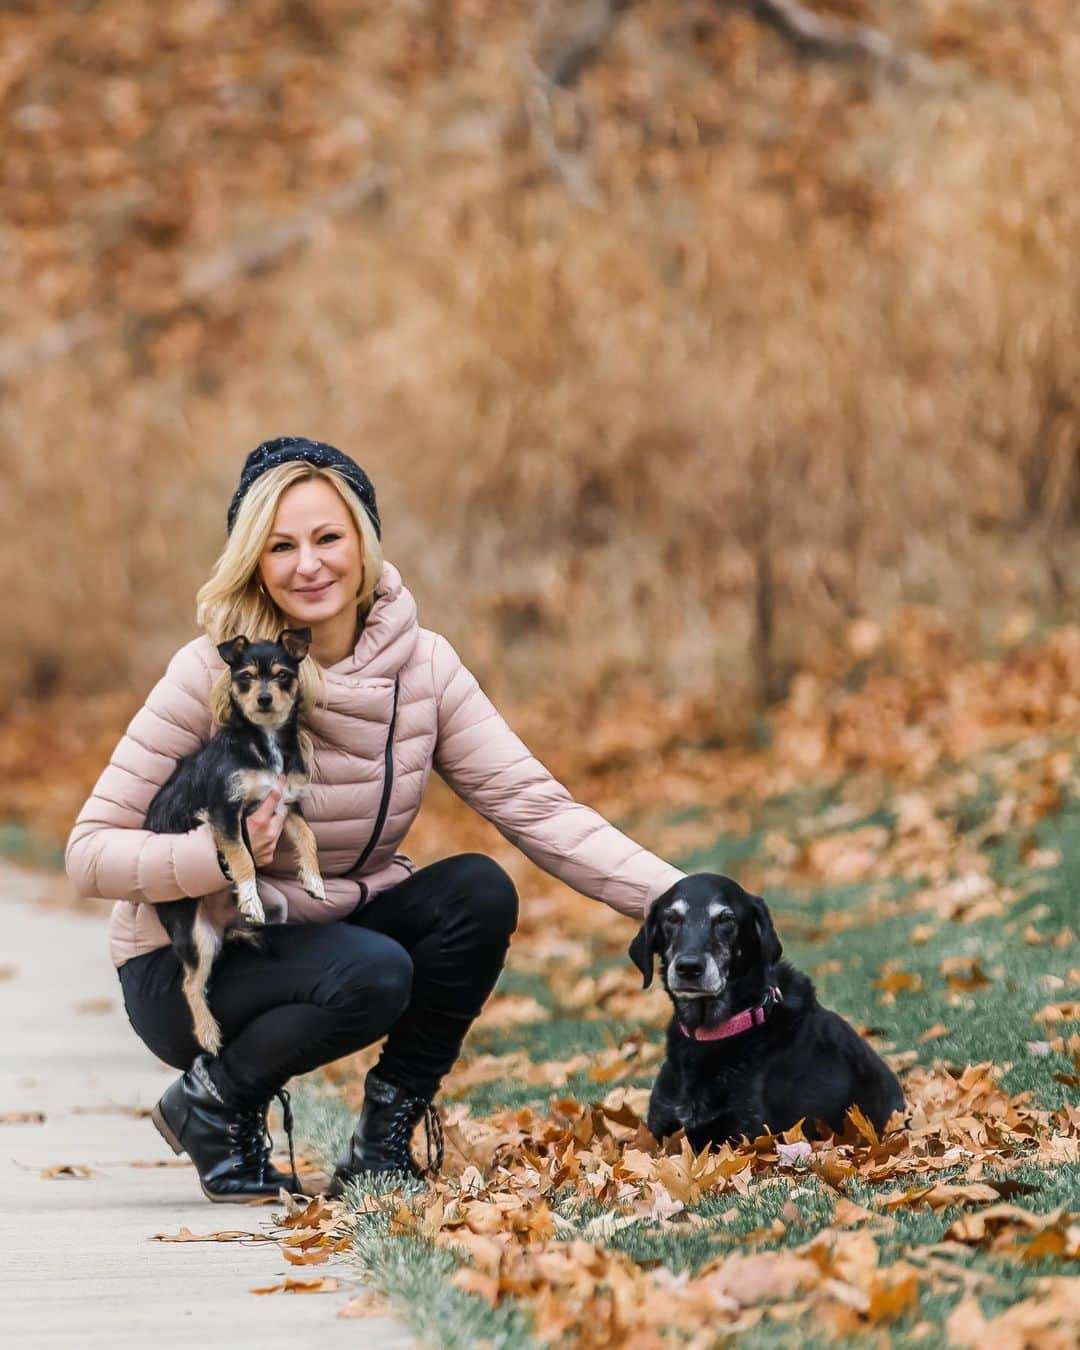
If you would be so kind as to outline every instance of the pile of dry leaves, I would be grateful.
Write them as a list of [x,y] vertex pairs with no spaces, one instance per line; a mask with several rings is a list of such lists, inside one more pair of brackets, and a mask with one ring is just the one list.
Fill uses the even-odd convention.
[[[446,1125],[447,1163],[444,1176],[421,1194],[366,1197],[364,1209],[389,1215],[391,1234],[414,1234],[451,1249],[463,1259],[453,1283],[493,1305],[510,1296],[526,1303],[539,1338],[579,1347],[661,1347],[665,1327],[679,1327],[691,1345],[715,1345],[717,1334],[746,1330],[765,1318],[792,1321],[809,1317],[820,1332],[842,1335],[893,1323],[931,1290],[964,1291],[948,1326],[951,1344],[976,1344],[985,1335],[1015,1336],[1025,1329],[1080,1328],[1075,1286],[1057,1277],[1039,1281],[1039,1294],[987,1322],[973,1297],[988,1277],[966,1268],[963,1255],[975,1247],[1028,1264],[1048,1256],[1080,1261],[1080,1215],[1058,1210],[1040,1215],[1013,1202],[1033,1188],[1008,1175],[1020,1165],[1080,1162],[1080,1106],[1048,1111],[1002,1089],[990,1064],[956,1073],[919,1067],[906,1073],[907,1119],[896,1117],[881,1137],[856,1109],[845,1137],[808,1142],[800,1128],[695,1155],[683,1137],[660,1149],[642,1122],[646,1091],[617,1087],[597,1105],[556,1099],[548,1116],[524,1108],[475,1121],[464,1107],[451,1107]],[[713,1235],[720,1250],[693,1275],[635,1261],[608,1241],[632,1226],[646,1232],[698,1230]],[[283,1247],[296,1264],[319,1264],[344,1248],[353,1216],[339,1206],[314,1201],[283,1219]],[[884,1260],[879,1240],[891,1236],[899,1209],[963,1210],[937,1244],[912,1245]],[[737,1250],[726,1250],[725,1226],[739,1216],[738,1199],[770,1185],[785,1193],[780,1219],[738,1237]],[[825,1194],[834,1206],[829,1227],[814,1232],[804,1204]],[[851,1182],[880,1186],[867,1206],[845,1194]],[[345,1307],[349,1315],[379,1311],[378,1301],[366,1297]],[[1080,1067],[1080,1036],[1073,1034],[1068,1044]],[[730,1196],[729,1209],[704,1204]]]

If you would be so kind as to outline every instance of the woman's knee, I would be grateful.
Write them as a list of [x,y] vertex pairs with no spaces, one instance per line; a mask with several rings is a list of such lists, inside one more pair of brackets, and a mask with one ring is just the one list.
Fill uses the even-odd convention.
[[408,952],[397,943],[380,935],[370,933],[369,938],[379,938],[377,943],[369,944],[362,958],[339,969],[336,973],[334,992],[328,1003],[345,1011],[362,1013],[365,1017],[376,1011],[387,1026],[397,1019],[409,1004],[412,992],[413,964]]
[[456,878],[460,892],[459,902],[488,932],[499,932],[508,939],[517,926],[519,904],[518,895],[513,880],[501,865],[486,855],[471,852],[454,859],[457,869]]
[[413,961],[405,949],[396,945],[393,953],[387,953],[368,974],[365,993],[379,1006],[389,1013],[392,1022],[407,1008],[411,997],[413,978]]

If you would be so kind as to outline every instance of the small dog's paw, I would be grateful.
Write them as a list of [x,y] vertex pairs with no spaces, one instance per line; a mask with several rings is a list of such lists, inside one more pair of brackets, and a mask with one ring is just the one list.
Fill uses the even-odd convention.
[[205,1051],[212,1055],[216,1055],[220,1050],[222,1045],[222,1038],[220,1028],[213,1017],[208,1012],[205,1016],[201,1016],[196,1019],[195,1033],[197,1041]]
[[252,882],[238,888],[237,901],[239,911],[250,921],[260,925],[265,923],[265,915],[263,907],[258,895],[257,887]]
[[318,873],[303,874],[300,879],[304,890],[312,897],[324,902],[327,897],[324,881]]

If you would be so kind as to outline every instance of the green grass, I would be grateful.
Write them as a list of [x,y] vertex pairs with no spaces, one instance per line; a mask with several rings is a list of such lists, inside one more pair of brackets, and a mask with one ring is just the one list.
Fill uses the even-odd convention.
[[428,1344],[449,1350],[473,1350],[482,1345],[495,1350],[530,1350],[535,1344],[528,1314],[509,1299],[494,1309],[482,1300],[453,1287],[449,1281],[460,1263],[454,1254],[414,1235],[390,1235],[388,1215],[359,1215],[354,1244],[355,1259],[366,1282],[385,1296],[412,1331]]
[[3,821],[0,825],[0,857],[5,857],[24,865],[58,872],[64,868],[64,848],[54,841],[44,839],[34,834],[21,824]]

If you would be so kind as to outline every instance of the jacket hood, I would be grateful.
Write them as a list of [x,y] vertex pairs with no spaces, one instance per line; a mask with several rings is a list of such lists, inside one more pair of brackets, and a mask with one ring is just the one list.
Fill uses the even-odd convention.
[[419,628],[416,603],[410,591],[404,586],[399,572],[391,563],[384,562],[373,605],[368,615],[353,652],[325,671],[329,683],[339,677],[349,679],[358,676],[394,679],[412,656],[419,637]]

